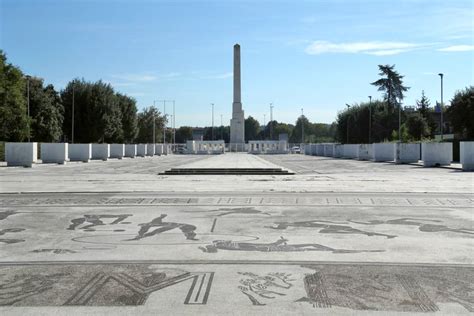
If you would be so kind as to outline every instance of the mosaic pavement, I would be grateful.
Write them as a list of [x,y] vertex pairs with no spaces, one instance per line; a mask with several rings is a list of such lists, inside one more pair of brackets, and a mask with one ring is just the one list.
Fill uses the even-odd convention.
[[[297,172],[295,176],[210,176],[158,176],[159,172],[176,166],[209,161],[214,165],[222,158],[199,156],[173,156],[60,166],[40,166],[30,169],[0,167],[0,305],[0,315],[68,314],[204,314],[262,315],[279,314],[396,314],[400,313],[469,314],[474,312],[473,219],[473,175],[446,169],[416,167],[289,155],[248,158],[261,166],[266,160]],[[298,160],[301,171],[289,164],[288,160]],[[135,184],[126,185],[131,178]]]

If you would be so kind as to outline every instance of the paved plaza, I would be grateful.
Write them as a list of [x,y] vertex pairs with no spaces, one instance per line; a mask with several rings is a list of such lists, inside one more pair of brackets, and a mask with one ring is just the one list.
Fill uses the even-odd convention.
[[[403,165],[299,155],[253,155],[238,153],[228,153],[224,155],[175,155],[60,165],[39,164],[31,168],[0,168],[0,315],[101,315],[105,313],[120,315],[266,315],[333,314],[390,315],[402,312],[439,315],[469,314],[474,312],[474,274],[473,237],[474,175],[451,168],[423,168],[417,165]],[[281,168],[295,174],[268,175],[161,175],[164,171],[177,168]]]

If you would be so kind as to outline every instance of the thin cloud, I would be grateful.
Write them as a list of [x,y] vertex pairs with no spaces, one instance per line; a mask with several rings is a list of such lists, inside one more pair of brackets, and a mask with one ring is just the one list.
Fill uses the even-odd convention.
[[117,82],[105,81],[108,83],[112,86],[115,87],[126,87],[133,86],[136,84],[132,82]]
[[438,49],[438,51],[445,52],[459,52],[474,51],[474,45],[454,45],[450,46]]
[[111,75],[111,77],[117,79],[130,82],[144,82],[153,81],[157,79],[157,77],[153,75],[147,74],[132,74],[128,73],[130,74],[123,74]]
[[141,92],[134,92],[130,93],[126,93],[130,96],[133,97],[140,97],[145,96],[148,94]]
[[181,73],[175,72],[170,72],[172,73],[162,74],[164,75],[159,75],[158,78],[163,79],[173,79],[181,76]]
[[227,79],[232,77],[233,76],[233,72],[226,72],[226,73],[214,75],[203,77],[203,79]]
[[418,44],[403,42],[374,41],[364,42],[357,42],[335,43],[327,41],[315,41],[307,47],[305,51],[307,54],[314,55],[329,53],[350,53],[355,54],[360,53],[380,56],[393,55],[402,53],[417,49],[426,46],[425,44]]

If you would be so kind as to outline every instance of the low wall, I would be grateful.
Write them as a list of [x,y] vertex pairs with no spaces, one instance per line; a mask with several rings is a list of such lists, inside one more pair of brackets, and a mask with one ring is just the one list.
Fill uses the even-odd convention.
[[319,156],[324,156],[324,145],[322,144],[316,144],[316,155]]
[[325,144],[323,145],[324,147],[324,156],[329,157],[333,157],[334,155],[334,144]]
[[158,156],[164,155],[164,148],[163,144],[155,144],[155,155],[160,155]]
[[396,164],[413,163],[417,163],[420,159],[420,144],[416,143],[395,143],[394,146],[394,159]]
[[137,144],[137,156],[141,157],[145,157],[147,154],[147,144]]
[[[305,144],[304,146],[303,153],[306,155],[310,155],[310,148],[311,144]],[[300,149],[301,151],[301,148]]]
[[106,161],[109,158],[110,154],[110,145],[108,144],[92,144],[92,150],[91,159],[94,160],[102,160]]
[[21,143],[15,143],[7,142],[5,145],[5,161],[7,162],[7,166],[15,166],[32,167],[33,163],[37,162],[37,142]]
[[68,143],[41,143],[41,157],[42,163],[51,163],[64,164],[69,161],[68,154]]
[[392,161],[394,160],[394,154],[395,150],[394,143],[376,143],[372,144],[372,157],[373,161],[377,162]]
[[344,147],[344,145],[340,144],[335,144],[334,147],[334,157],[337,158],[342,158],[344,155],[343,151]]
[[452,161],[452,143],[422,143],[422,155],[421,159],[423,160],[423,167],[432,167],[439,166],[450,165]]
[[354,159],[358,157],[358,146],[360,145],[354,144],[344,144],[343,151],[343,157],[346,158]]
[[460,161],[462,165],[462,170],[465,171],[474,171],[474,141],[469,141],[471,142],[460,142]]
[[137,154],[137,145],[135,144],[125,144],[124,155],[124,157],[133,158],[135,158]]
[[92,148],[91,144],[68,144],[68,156],[70,161],[77,161],[88,162],[91,158]]
[[360,160],[371,160],[372,158],[372,144],[359,144],[357,148],[357,159]]
[[[248,152],[254,154],[284,154],[288,153],[288,145],[287,141],[269,141],[262,140],[260,141],[249,141],[248,144]],[[300,147],[301,149],[301,144]]]
[[[172,147],[172,145],[171,144],[167,144],[162,148],[164,148],[163,150],[164,154],[169,155],[169,154],[173,154]],[[224,148],[222,150],[222,154],[225,150],[225,142],[224,144]]]
[[110,158],[114,158],[121,159],[124,157],[125,153],[125,145],[123,144],[110,144]]
[[155,154],[155,144],[146,144],[146,155],[149,156],[154,156]]

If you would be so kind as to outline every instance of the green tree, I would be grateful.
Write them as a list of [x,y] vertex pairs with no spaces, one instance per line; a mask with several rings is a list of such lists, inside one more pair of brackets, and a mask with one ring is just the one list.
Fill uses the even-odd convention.
[[176,131],[176,143],[186,143],[186,141],[194,139],[193,138],[192,133],[193,129],[192,127],[186,126],[180,126]]
[[136,100],[128,96],[118,93],[116,95],[117,100],[120,110],[121,121],[123,140],[126,143],[133,143],[136,137],[138,132],[137,117],[137,113]]
[[430,129],[426,118],[423,117],[421,113],[411,113],[407,118],[404,125],[408,134],[409,140],[422,140],[430,135]]
[[[336,122],[337,124],[336,139],[341,142],[346,143],[368,143],[369,115],[369,106],[371,106],[372,118],[371,123],[372,131],[371,142],[381,142],[393,139],[393,131],[398,129],[398,113],[388,109],[385,102],[378,100],[373,100],[370,104],[367,102],[356,104],[345,110],[338,113]],[[402,122],[404,117],[404,113],[402,110]]]
[[2,50],[0,50],[0,140],[7,141],[24,141],[28,136],[29,127],[28,129],[29,120],[27,115],[26,90],[26,82],[20,69],[7,62],[6,56]]
[[[152,106],[143,109],[143,111],[138,113],[138,134],[136,140],[139,143],[163,143],[163,133],[165,122],[164,116],[160,113],[156,107]],[[155,125],[155,139],[153,142],[153,125]],[[169,140],[167,138],[167,143]]]
[[[281,122],[274,121],[275,123],[273,126],[273,132],[275,139],[279,139],[280,134],[287,134],[289,138],[292,134],[294,127],[292,124],[288,124]],[[267,135],[269,135],[269,131],[267,131]]]
[[423,90],[422,93],[420,100],[416,100],[417,109],[418,111],[425,120],[428,127],[428,131],[429,133],[428,135],[424,135],[424,137],[429,137],[433,138],[437,127],[437,125],[433,117],[433,110],[430,103],[429,99],[428,99],[425,94]]
[[462,90],[456,92],[451,102],[451,106],[447,110],[447,115],[449,116],[454,132],[460,134],[462,137],[470,140],[474,140],[474,86],[470,86]]
[[423,116],[421,117],[427,118],[430,110],[430,103],[429,99],[425,96],[424,90],[422,90],[422,94],[420,100],[416,100],[417,109],[420,114]]
[[[292,130],[289,140],[290,143],[301,143],[302,141],[302,132],[304,132],[305,136],[305,140],[307,140],[309,136],[312,132],[312,128],[311,124],[307,118],[303,115],[297,119],[295,126]],[[304,131],[302,131],[302,126],[304,129]]]
[[379,75],[384,77],[370,84],[376,86],[377,86],[379,91],[384,91],[384,99],[388,104],[389,110],[392,111],[395,106],[399,106],[404,97],[403,93],[407,91],[410,87],[405,87],[402,80],[404,77],[394,70],[395,65],[378,65],[379,69]]
[[55,142],[60,140],[62,135],[62,128],[64,116],[64,111],[59,94],[51,84],[43,88],[43,80],[35,77],[30,77],[29,81],[30,99],[30,115],[32,119],[31,127],[32,139],[38,142]]
[[250,140],[257,140],[258,134],[259,134],[260,126],[259,122],[251,116],[248,116],[245,120],[245,140],[246,142]]
[[68,83],[65,89],[61,91],[61,97],[65,112],[63,126],[63,130],[70,141],[72,136],[72,113],[73,95],[74,97],[74,142],[78,143],[83,142],[123,142],[124,136],[122,125],[122,118],[121,111],[118,99],[113,89],[110,85],[100,81],[94,83],[83,80],[75,79]]

